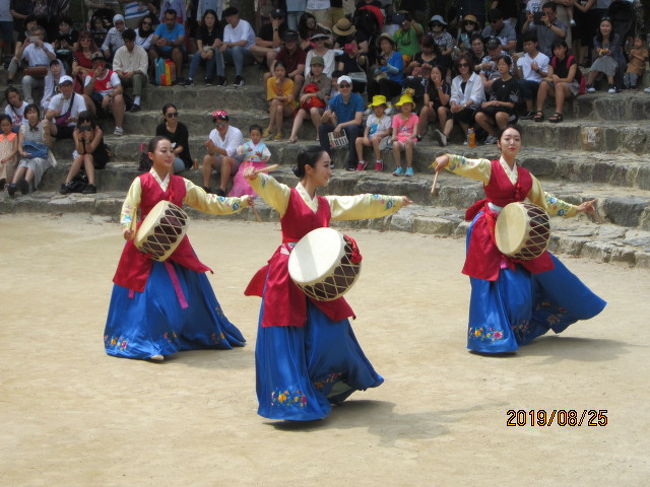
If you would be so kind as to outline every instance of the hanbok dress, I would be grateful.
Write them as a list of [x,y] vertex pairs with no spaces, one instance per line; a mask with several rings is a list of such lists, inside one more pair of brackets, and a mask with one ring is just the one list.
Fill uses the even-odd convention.
[[470,277],[471,287],[467,347],[473,351],[485,353],[513,352],[550,330],[558,334],[578,320],[590,319],[600,313],[606,304],[573,274],[554,256],[547,251],[534,260],[517,260],[506,256],[498,250],[494,237],[495,222],[501,209],[511,202],[528,202],[543,208],[551,215],[570,217],[577,215],[577,207],[562,201],[543,191],[540,182],[527,170],[516,164],[512,170],[504,160],[470,159],[457,155],[451,155],[447,170],[460,175],[481,181],[484,186],[486,198],[477,202],[467,210],[466,219],[471,222],[466,239],[467,252],[463,273]]
[[253,189],[281,215],[282,242],[268,262],[252,279],[245,293],[262,297],[256,348],[256,387],[259,406],[258,415],[272,419],[303,421],[322,419],[330,413],[332,403],[341,402],[355,391],[379,386],[383,381],[364,354],[347,319],[355,314],[344,298],[326,302],[311,301],[291,279],[288,272],[289,256],[296,243],[311,230],[329,226],[330,220],[354,220],[380,217],[392,214],[402,206],[402,197],[375,195],[311,197],[300,183],[292,189],[276,181],[272,176],[261,174],[250,183]]
[[241,157],[243,157],[243,161],[240,165],[237,172],[233,178],[233,184],[228,196],[238,197],[243,195],[256,196],[248,181],[244,176],[245,169],[252,166],[257,170],[264,168],[266,166],[271,154],[265,143],[261,141],[256,145],[250,140],[237,149],[237,154]]
[[[147,359],[155,355],[169,355],[179,351],[199,349],[230,349],[235,346],[244,346],[245,340],[241,333],[226,317],[204,272],[212,270],[199,261],[186,235],[171,256],[163,262],[153,261],[149,255],[137,249],[131,240],[126,242],[113,280],[114,284],[104,336],[106,354],[124,358]],[[135,178],[130,188],[121,211],[121,223],[126,228],[130,227],[139,207],[143,220],[159,201],[167,200],[179,206],[186,205],[207,213],[221,215],[232,214],[249,205],[249,198],[226,198],[210,194],[186,179],[175,175],[167,175],[163,181],[153,169]]]

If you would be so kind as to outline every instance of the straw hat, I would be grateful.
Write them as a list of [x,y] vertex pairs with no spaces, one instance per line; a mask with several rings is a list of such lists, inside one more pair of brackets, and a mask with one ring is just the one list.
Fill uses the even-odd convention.
[[339,19],[333,27],[332,30],[336,35],[343,36],[347,36],[352,35],[356,33],[356,27],[352,24],[348,18],[344,17]]
[[372,99],[372,101],[369,105],[370,108],[374,108],[374,107],[382,105],[387,106],[387,100],[385,96],[383,95],[374,95]]

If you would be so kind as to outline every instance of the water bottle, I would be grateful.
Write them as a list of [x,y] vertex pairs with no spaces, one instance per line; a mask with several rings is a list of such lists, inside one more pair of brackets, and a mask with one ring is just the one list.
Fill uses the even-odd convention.
[[467,137],[468,147],[476,147],[476,137],[474,129],[470,127],[467,131]]

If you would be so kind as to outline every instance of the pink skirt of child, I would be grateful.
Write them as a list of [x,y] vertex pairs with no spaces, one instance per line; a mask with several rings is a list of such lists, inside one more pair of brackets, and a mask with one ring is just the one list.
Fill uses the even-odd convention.
[[238,170],[233,179],[233,185],[228,195],[230,197],[240,197],[245,195],[256,196],[256,194],[247,181],[243,174],[247,167],[253,167],[256,169],[262,169],[268,165],[264,162],[259,162],[245,161],[239,166]]

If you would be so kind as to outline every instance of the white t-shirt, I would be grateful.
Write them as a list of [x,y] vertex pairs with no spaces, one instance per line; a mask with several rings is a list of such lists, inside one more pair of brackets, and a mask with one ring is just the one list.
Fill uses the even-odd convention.
[[54,54],[54,50],[52,45],[48,43],[43,43],[43,48],[37,47],[34,43],[30,43],[24,50],[21,58],[27,60],[29,67],[40,66],[49,66],[50,60],[46,53],[46,50]]
[[23,101],[21,106],[19,108],[15,108],[11,105],[7,104],[4,111],[11,119],[13,126],[20,125],[25,120],[24,115],[24,111],[28,104],[27,102]]
[[330,0],[307,0],[306,9],[307,10],[319,10],[328,9],[332,6]]
[[380,120],[373,111],[367,118],[366,125],[369,129],[368,136],[371,136],[378,132],[385,132],[391,130],[391,117],[385,114]]
[[255,33],[250,24],[246,20],[240,19],[236,27],[234,28],[229,24],[225,25],[223,36],[223,42],[238,42],[242,40],[247,40],[246,48],[249,49],[255,44]]
[[[57,117],[63,115],[70,109],[70,103],[73,103],[70,113],[70,117],[77,118],[80,113],[86,110],[86,104],[83,96],[74,92],[71,99],[66,100],[63,94],[58,94],[53,96],[49,104],[48,109],[54,111]],[[70,127],[74,127],[77,123],[71,122],[67,124]]]
[[[114,87],[121,85],[120,77],[114,72],[107,70],[107,74],[104,78],[100,79],[100,78],[95,79],[95,91],[99,93],[103,96],[107,95],[111,93]],[[91,81],[91,76],[87,75],[84,81],[84,86],[88,86]],[[110,72],[110,79],[108,79],[108,75]]]
[[529,54],[527,53],[522,57],[518,59],[517,64],[522,70],[523,79],[532,81],[541,82],[543,76],[535,71],[532,70],[531,66],[533,62],[537,63],[539,69],[543,72],[547,72],[550,59],[544,54],[539,51],[535,58],[531,58]]
[[237,151],[239,147],[244,144],[243,134],[237,127],[229,126],[224,138],[222,139],[216,128],[211,131],[209,135],[209,140],[217,147],[226,150],[228,156],[233,157],[238,156]]

